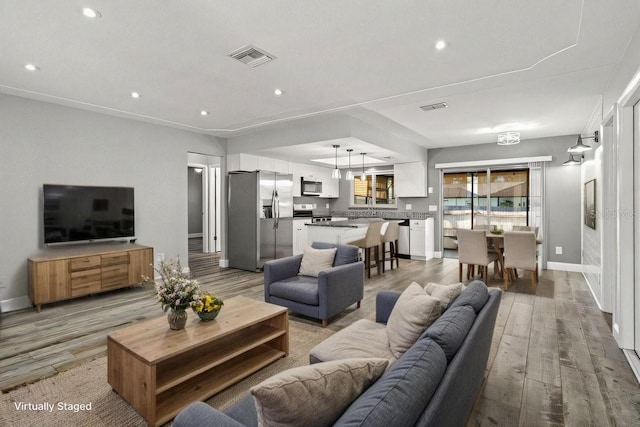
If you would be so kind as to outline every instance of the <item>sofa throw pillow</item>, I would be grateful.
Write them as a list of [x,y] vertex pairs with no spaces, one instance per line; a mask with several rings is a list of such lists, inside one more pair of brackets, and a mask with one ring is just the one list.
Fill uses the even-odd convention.
[[311,427],[332,425],[355,399],[359,396],[383,374],[388,364],[388,360],[379,358],[359,358],[326,362],[290,369],[275,375],[250,389],[250,393],[254,396],[258,418],[258,425],[263,426],[300,426]]
[[427,294],[423,288],[415,282],[412,282],[401,294],[392,310],[387,323],[387,333],[390,349],[393,354],[396,358],[400,358],[416,341],[421,334],[439,317],[442,311],[440,303],[438,299]]
[[435,298],[439,299],[442,309],[442,311],[446,310],[450,303],[458,297],[464,289],[464,284],[462,282],[448,285],[443,285],[435,283],[428,283],[424,289],[426,293]]
[[338,248],[320,249],[315,249],[308,245],[304,250],[299,270],[299,275],[301,275],[317,277],[320,272],[332,267],[337,249]]

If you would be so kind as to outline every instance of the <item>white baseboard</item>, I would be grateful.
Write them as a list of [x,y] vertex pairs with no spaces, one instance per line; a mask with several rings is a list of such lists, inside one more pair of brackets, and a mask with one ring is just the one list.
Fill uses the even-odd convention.
[[574,272],[584,272],[584,265],[580,264],[567,263],[553,262],[548,261],[547,264],[547,270],[554,270]]
[[219,266],[222,268],[228,268],[229,266],[229,260],[227,259],[220,259],[219,262]]
[[593,297],[597,304],[600,311],[604,311],[601,305],[599,298],[594,291],[593,287],[584,271],[583,273],[583,276]]
[[627,349],[623,349],[623,352],[633,371],[637,381],[640,383],[640,360],[637,355],[635,351]]
[[441,258],[443,257],[443,253],[440,251],[436,251],[433,253],[433,257],[436,258]]
[[28,296],[23,296],[6,300],[0,301],[0,311],[3,313],[19,310],[31,307],[32,304]]
[[189,235],[188,233],[188,238],[194,238],[203,237],[203,233],[190,233]]

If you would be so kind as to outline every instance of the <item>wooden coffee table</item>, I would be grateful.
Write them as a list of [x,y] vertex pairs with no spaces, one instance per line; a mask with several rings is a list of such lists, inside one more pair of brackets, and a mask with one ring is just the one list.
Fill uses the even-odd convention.
[[185,330],[170,331],[166,316],[127,327],[108,335],[108,381],[112,388],[136,409],[151,426],[158,426],[170,420],[186,405],[197,400],[204,400],[289,353],[289,333],[287,309],[282,307],[238,296],[226,301],[218,317],[213,322],[201,322],[195,314],[191,312]]

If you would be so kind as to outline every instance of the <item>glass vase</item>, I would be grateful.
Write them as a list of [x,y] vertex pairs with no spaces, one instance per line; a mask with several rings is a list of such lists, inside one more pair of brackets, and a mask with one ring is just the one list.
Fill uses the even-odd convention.
[[169,325],[171,330],[179,330],[184,329],[186,324],[187,318],[187,314],[186,310],[182,310],[178,309],[178,310],[171,309],[168,314],[167,317]]

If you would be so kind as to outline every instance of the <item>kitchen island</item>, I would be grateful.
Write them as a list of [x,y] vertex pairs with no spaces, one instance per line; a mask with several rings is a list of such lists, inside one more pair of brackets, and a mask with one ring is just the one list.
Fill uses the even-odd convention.
[[365,237],[368,227],[370,223],[384,221],[380,218],[360,218],[343,221],[325,221],[307,224],[307,233],[309,245],[313,242],[324,242],[338,244],[345,244]]

